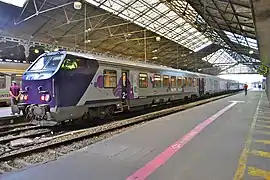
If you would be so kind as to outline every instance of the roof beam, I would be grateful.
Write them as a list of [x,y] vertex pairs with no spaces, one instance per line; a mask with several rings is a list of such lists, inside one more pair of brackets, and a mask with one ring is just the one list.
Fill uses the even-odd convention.
[[[236,14],[236,15],[241,17],[251,19],[252,21],[252,16],[248,16],[243,14],[237,13]],[[234,13],[229,11],[225,11],[221,10],[221,12],[231,14],[233,15]],[[209,6],[205,7],[211,9],[216,10],[216,8],[208,5]],[[194,5],[200,6],[199,3],[194,2]],[[227,0],[225,1],[228,2]]]

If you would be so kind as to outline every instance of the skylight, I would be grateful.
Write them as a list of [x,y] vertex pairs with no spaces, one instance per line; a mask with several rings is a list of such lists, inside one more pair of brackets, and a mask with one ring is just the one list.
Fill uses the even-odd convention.
[[203,60],[215,65],[215,66],[219,66],[221,69],[221,70],[225,69],[233,64],[237,63],[237,61],[228,54],[224,49],[221,49],[217,51],[212,53],[207,56],[201,59]]
[[[156,33],[179,44],[196,52],[213,43],[202,33],[195,28],[188,22],[187,22],[181,17],[158,0],[150,0],[152,1],[144,0],[86,0],[86,1],[103,9],[113,13],[123,18],[133,22],[138,25]],[[193,14],[197,11],[190,10],[186,12],[192,15],[192,17],[197,17]],[[193,8],[190,5],[189,8]]]
[[0,0],[0,2],[2,2],[16,6],[21,7],[25,6],[23,5],[28,1],[26,0]]
[[255,71],[255,69],[253,69],[246,65],[240,64],[239,64],[235,66],[226,70],[226,71],[221,72],[220,74],[233,74],[248,73],[254,73]]
[[257,40],[247,37],[245,37],[241,35],[234,33],[234,34],[230,32],[226,31],[224,31],[227,36],[231,41],[242,45],[248,47],[258,50],[258,47]]

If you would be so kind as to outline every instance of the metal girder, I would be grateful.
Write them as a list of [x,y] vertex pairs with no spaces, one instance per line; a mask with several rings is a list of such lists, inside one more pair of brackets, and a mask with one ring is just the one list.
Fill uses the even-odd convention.
[[[217,32],[220,36],[232,49],[236,49],[239,50],[225,34],[222,30],[222,26],[221,28],[220,25],[214,18],[215,17],[210,16],[210,17],[216,24],[216,26],[220,29],[215,31],[217,31]],[[220,10],[214,0],[211,0],[211,1],[215,6],[217,10],[220,14],[224,20],[224,21],[229,29],[232,33],[233,31],[227,21],[226,18],[225,18]],[[202,13],[198,8],[196,5],[194,5],[192,0],[187,0],[187,2],[188,2],[196,9],[198,13]],[[211,25],[213,24],[209,23],[209,19],[205,19],[206,23],[210,25],[208,26],[213,26]],[[240,55],[237,57],[241,59],[244,61],[245,61],[245,58],[244,58]],[[204,4],[200,1],[202,0],[198,0],[202,7]],[[209,14],[211,14],[206,8],[205,11],[206,12]],[[233,32],[233,34],[236,40],[238,40],[238,39],[234,34]],[[229,2],[227,1],[226,1],[227,3]],[[239,41],[238,42],[239,44]]]
[[[22,10],[20,15],[16,21],[13,23],[16,25],[18,25],[24,22],[29,20],[34,17],[47,12],[61,8],[65,7],[65,6],[73,4],[73,2],[70,2],[66,3],[50,8],[42,10],[43,5],[38,9],[36,5],[36,0],[29,0]],[[26,8],[31,1],[32,1],[33,4],[34,2],[35,9],[35,13],[32,14],[27,17],[26,17],[21,20],[20,19],[26,9]],[[43,1],[46,2],[46,0]]]

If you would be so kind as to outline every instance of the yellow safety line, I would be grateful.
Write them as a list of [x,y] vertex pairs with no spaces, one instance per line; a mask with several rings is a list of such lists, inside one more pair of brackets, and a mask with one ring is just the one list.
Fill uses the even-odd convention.
[[255,142],[260,143],[266,144],[270,144],[270,140],[255,140]]
[[262,177],[267,179],[268,180],[270,176],[270,172],[268,171],[263,170],[255,167],[248,167],[248,174],[251,176],[258,177]]
[[258,118],[261,119],[270,119],[270,117],[268,116],[258,115]]
[[265,158],[270,158],[270,152],[261,151],[257,150],[253,150],[249,153],[256,156],[267,157]]
[[270,132],[266,131],[257,130],[254,132],[263,134],[267,135],[270,135]]
[[245,143],[244,148],[240,156],[238,163],[238,167],[234,176],[234,180],[242,180],[246,169],[247,157],[250,150],[251,143],[252,139],[252,137],[255,127],[257,119],[258,113],[259,113],[259,109],[261,102],[263,94],[261,92],[261,96],[259,101],[257,105],[256,111],[254,116],[253,119],[250,130],[248,134],[247,139]]
[[265,120],[257,120],[257,122],[268,123],[266,124],[270,123],[270,119],[269,121]]
[[269,128],[270,128],[270,126],[257,124],[256,123],[256,127]]

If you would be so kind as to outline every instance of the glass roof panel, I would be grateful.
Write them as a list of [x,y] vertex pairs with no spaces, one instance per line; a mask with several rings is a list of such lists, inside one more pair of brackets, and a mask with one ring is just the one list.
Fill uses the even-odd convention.
[[163,13],[167,11],[170,11],[170,9],[165,5],[161,3],[155,8],[160,12]]
[[170,11],[165,15],[168,17],[174,18],[179,16],[173,11]]
[[[135,3],[131,5],[129,9],[133,9],[139,12],[142,12],[146,10],[148,8],[146,6],[140,3],[140,1],[136,1]],[[131,0],[126,0],[128,4],[128,2]]]
[[253,48],[258,50],[258,47],[257,40],[247,37],[245,37],[241,35],[235,33],[227,32],[229,31],[224,31],[228,38],[232,41],[241,45]]
[[157,18],[157,22],[158,22],[162,24],[166,23],[170,20],[168,18],[164,16],[165,17],[162,17],[158,19]]
[[212,53],[207,56],[201,59],[215,65],[216,66],[220,67],[221,69],[225,69],[233,64],[237,63],[237,61],[228,54],[224,49],[221,49],[217,51]]
[[105,1],[103,5],[101,5],[109,8],[110,10],[112,6],[113,8],[114,6],[113,10],[115,11],[119,11],[122,7],[123,9],[123,5],[125,4],[120,4],[120,1],[115,2],[113,1]]
[[[155,32],[162,36],[180,44],[192,50],[195,51],[201,49],[196,47],[200,45],[203,49],[203,45],[209,45],[213,43],[209,39],[201,38],[197,38],[198,30],[194,28],[187,22],[181,17],[171,10],[164,4],[157,0],[104,0],[105,1],[97,0],[85,0],[91,4],[100,6],[101,8],[106,10],[110,12],[121,12],[120,16],[150,30]],[[190,36],[196,34],[196,36],[191,36],[197,40],[193,40],[193,43],[187,43],[181,44],[186,41],[182,41],[183,37],[185,39]],[[197,15],[195,10],[188,4],[188,13],[192,13],[192,16],[196,17]],[[186,6],[186,2],[178,2],[182,8]],[[155,21],[152,20],[160,16],[162,16]],[[176,30],[173,32],[167,33],[172,30]],[[163,29],[157,29],[161,27]],[[203,37],[205,36],[202,34]],[[200,41],[204,40],[206,41]]]
[[155,19],[156,17],[160,15],[161,14],[159,14],[152,10],[151,10],[147,12],[146,15],[151,18]]
[[125,10],[121,13],[123,14],[127,17],[131,17],[133,19],[139,17],[139,15],[134,12],[130,10]]
[[246,65],[240,64],[239,64],[235,66],[226,70],[226,71],[221,72],[220,74],[233,74],[248,73],[254,73],[255,71],[255,69],[253,69]]
[[180,33],[183,33],[184,31],[184,29],[179,27],[178,27],[173,31],[178,34]]

